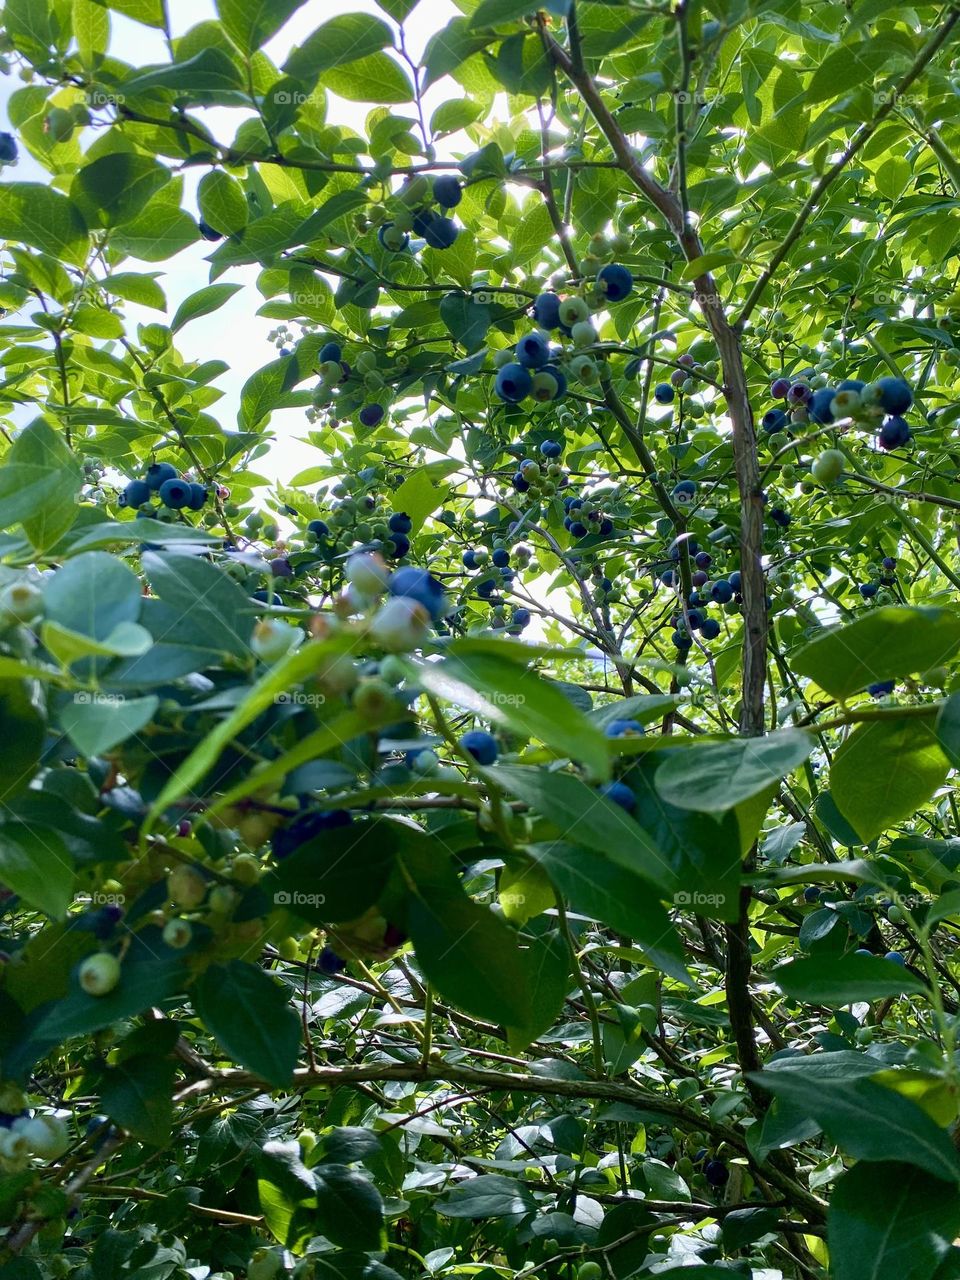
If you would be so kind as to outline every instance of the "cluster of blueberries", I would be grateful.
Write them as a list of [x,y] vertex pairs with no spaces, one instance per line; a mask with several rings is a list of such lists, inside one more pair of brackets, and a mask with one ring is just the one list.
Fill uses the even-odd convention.
[[861,420],[872,424],[878,419],[883,419],[877,438],[881,449],[890,450],[906,444],[911,438],[910,428],[904,416],[913,404],[913,391],[904,379],[894,376],[885,376],[869,384],[859,379],[845,379],[836,385],[813,389],[805,380],[794,381],[780,376],[771,385],[771,396],[786,402],[786,408],[778,406],[770,408],[761,418],[761,427],[770,434],[786,431],[791,425],[809,423],[826,426],[848,419]]
[[[465,569],[479,572],[475,585],[476,594],[480,599],[493,600],[499,583],[507,587],[514,581],[517,569],[526,568],[531,559],[530,548],[518,543],[511,551],[504,546],[495,546],[491,554],[484,548],[469,548],[463,553],[462,560]],[[512,634],[519,634],[531,621],[530,610],[522,606],[514,609],[507,630]],[[489,560],[491,568],[486,568]]]
[[[701,550],[695,540],[687,542],[687,554],[693,557],[694,570],[691,576],[693,590],[688,598],[686,617],[678,613],[673,616],[672,624],[675,628],[671,639],[679,651],[687,651],[694,644],[690,631],[698,631],[704,640],[714,640],[720,635],[720,623],[715,619],[707,616],[704,610],[711,603],[725,606],[733,602],[738,605],[742,602],[740,571],[735,571],[724,577],[710,579],[708,572],[713,560],[708,552]],[[679,571],[667,567],[660,575],[660,582],[673,590],[680,581]],[[674,546],[672,554],[675,559],[679,559],[680,549]]]
[[[419,237],[431,248],[442,250],[450,248],[456,240],[460,229],[447,213],[462,201],[462,186],[454,175],[440,175],[432,180],[432,194],[439,211],[424,203],[414,210],[408,219],[403,217],[383,223],[378,229],[377,235],[380,245],[391,253],[405,251],[410,245],[410,232]],[[409,201],[425,188],[425,180],[414,179],[400,194],[401,201]],[[403,224],[409,220],[409,230]]]
[[[343,360],[341,347],[338,342],[331,340],[324,344],[319,353],[318,360],[318,372],[325,386],[334,386],[351,377],[351,366]],[[373,429],[383,420],[386,410],[382,403],[372,402],[363,406],[359,412],[358,419],[361,425]]]
[[583,539],[592,533],[602,538],[612,537],[615,532],[614,521],[596,508],[587,507],[583,498],[572,496],[565,498],[563,503],[566,514],[563,523],[573,539]]
[[142,478],[130,480],[120,494],[119,505],[136,509],[139,515],[154,515],[155,509],[149,505],[157,497],[163,506],[169,509],[199,511],[206,505],[210,493],[205,485],[181,478],[175,467],[166,462],[154,462],[147,469]]
[[[564,349],[557,344],[551,345],[547,333],[557,330],[578,346],[592,345],[597,336],[590,319],[590,307],[584,297],[577,295],[561,298],[556,292],[544,292],[533,301],[533,317],[539,327],[517,341],[512,356],[507,351],[494,381],[494,392],[504,403],[517,404],[530,397],[541,403],[562,399],[567,390],[567,376],[557,363],[565,357]],[[602,266],[597,274],[597,288],[606,302],[616,303],[627,297],[633,288],[633,277],[628,268],[617,262]],[[585,383],[595,382],[598,375],[595,361],[586,353],[572,356],[567,365],[570,375]]]
[[545,440],[539,445],[539,452],[545,464],[545,476],[543,465],[534,458],[525,459],[519,466],[512,478],[513,487],[517,493],[526,493],[532,490],[550,496],[558,488],[566,487],[569,481],[558,461],[563,452],[563,444],[552,440]]

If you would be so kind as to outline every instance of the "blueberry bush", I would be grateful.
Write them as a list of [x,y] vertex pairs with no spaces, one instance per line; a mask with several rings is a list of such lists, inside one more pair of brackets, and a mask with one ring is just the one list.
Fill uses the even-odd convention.
[[[451,1277],[621,1280],[645,1274],[903,1280],[960,1276],[960,819],[954,770],[960,766],[960,117],[960,7],[872,0],[458,0],[449,22],[423,0],[351,4],[226,0],[173,29],[165,0],[5,0],[0,69],[14,79],[0,150],[0,1269],[2,1280],[421,1280]],[[188,325],[225,307],[239,291],[269,356],[225,409],[226,362],[189,355]],[[191,246],[204,266],[201,286],[170,308],[165,279]],[[307,467],[267,476],[294,436]],[[168,56],[133,66],[138,29]]]

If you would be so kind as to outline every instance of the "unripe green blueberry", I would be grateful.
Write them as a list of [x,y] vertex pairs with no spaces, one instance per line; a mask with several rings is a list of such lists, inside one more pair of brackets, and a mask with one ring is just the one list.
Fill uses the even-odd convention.
[[182,949],[189,945],[193,936],[193,930],[189,921],[178,918],[170,920],[165,924],[162,935],[163,942],[169,947],[176,950]]
[[559,317],[562,324],[571,329],[577,323],[589,320],[590,309],[584,298],[574,295],[563,300],[559,307]]
[[85,958],[79,966],[78,975],[79,983],[83,991],[90,995],[99,997],[107,994],[117,986],[121,975],[121,965],[116,956],[108,952],[98,952]]
[[591,385],[598,380],[598,371],[596,363],[590,356],[581,355],[574,358],[570,366],[573,376],[587,385]]
[[886,916],[887,920],[893,924],[898,924],[904,922],[904,916],[901,908],[894,904],[887,909]]
[[428,179],[421,174],[409,178],[400,189],[397,195],[397,199],[408,208],[412,208],[426,201],[430,193],[430,185]]
[[39,588],[28,582],[8,583],[0,592],[0,624],[29,623],[36,619],[42,610],[43,596]]
[[208,905],[212,913],[219,915],[228,915],[233,911],[238,901],[237,891],[231,886],[219,884],[210,890]]
[[179,864],[167,876],[166,888],[169,899],[178,905],[189,910],[198,907],[207,895],[207,881],[195,868],[186,864]]
[[598,336],[596,328],[590,320],[578,322],[571,327],[571,339],[575,347],[584,348],[593,345],[597,340]]
[[274,663],[287,655],[295,645],[303,640],[303,632],[280,619],[266,618],[258,621],[253,630],[250,642],[251,651],[263,662]]

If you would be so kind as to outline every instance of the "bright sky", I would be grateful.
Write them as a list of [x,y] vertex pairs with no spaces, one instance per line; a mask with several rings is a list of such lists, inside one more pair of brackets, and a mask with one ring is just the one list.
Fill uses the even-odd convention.
[[[235,427],[240,388],[250,373],[276,355],[266,336],[277,322],[255,316],[263,300],[253,285],[260,268],[233,268],[222,279],[249,284],[214,315],[191,322],[178,337],[178,347],[186,356],[204,360],[220,357],[231,369],[214,383],[226,394],[211,410],[229,429]],[[367,11],[389,21],[373,0],[308,0],[265,48],[277,65],[283,62],[289,49],[330,18],[341,13]],[[299,410],[274,413],[270,429],[285,445],[257,464],[257,470],[272,477],[288,479],[297,471],[317,460],[314,450],[295,441],[309,427]],[[200,242],[166,263],[142,263],[143,271],[164,271],[159,282],[167,294],[170,318],[182,299],[209,282],[205,258],[213,246]],[[163,35],[111,11],[112,31],[111,53],[136,66],[169,60]],[[458,12],[450,0],[420,0],[405,24],[407,48],[413,57],[419,57],[429,37]],[[177,37],[199,22],[216,17],[215,0],[168,0],[172,31]],[[236,111],[219,108],[201,113],[216,137],[229,142],[241,118]],[[21,146],[19,164],[3,173],[5,180],[48,182],[48,175]],[[356,126],[369,108],[330,96],[327,119]],[[0,78],[0,112],[5,120],[7,99],[22,85],[16,75]],[[159,314],[124,304],[132,328],[139,320],[156,321]],[[427,115],[446,95],[442,84],[429,93]],[[201,172],[188,175],[185,196],[186,207]],[[137,270],[137,260],[128,259],[124,269]],[[84,148],[94,140],[92,131],[83,140]]]

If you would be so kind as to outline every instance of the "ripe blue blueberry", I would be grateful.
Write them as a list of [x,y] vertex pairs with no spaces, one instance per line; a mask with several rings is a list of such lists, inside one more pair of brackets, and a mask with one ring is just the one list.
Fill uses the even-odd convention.
[[666,569],[660,576],[660,582],[667,587],[673,587],[675,582],[676,575],[672,569]]
[[496,584],[494,578],[487,578],[480,581],[476,587],[476,593],[479,598],[488,599],[493,595]]
[[459,233],[459,229],[454,221],[429,209],[423,209],[413,218],[413,230],[423,238],[430,247],[441,250],[451,247]]
[[774,380],[769,391],[775,399],[782,399],[786,397],[791,385],[789,379],[781,377]]
[[901,415],[909,409],[913,402],[913,394],[906,381],[897,377],[889,376],[878,379],[875,384],[879,394],[879,402],[884,411],[892,415]]
[[208,498],[208,491],[206,486],[197,482],[190,482],[190,496],[186,505],[189,510],[198,511],[204,507]]
[[862,956],[871,957],[873,956],[873,952],[870,949],[861,947],[856,949],[853,954]]
[[883,958],[886,960],[899,965],[904,966],[906,962],[904,955],[898,951],[893,950],[886,952]]
[[729,580],[723,579],[719,579],[714,582],[710,593],[713,600],[718,603],[723,604],[728,603],[733,597],[734,593],[734,589]]
[[389,539],[389,543],[393,548],[393,557],[396,559],[401,559],[406,556],[410,549],[410,542],[408,538],[405,534],[397,532],[391,532]]
[[618,781],[612,781],[600,787],[600,794],[629,813],[636,808],[637,800],[635,794],[625,783]]
[[832,403],[837,393],[837,388],[831,387],[819,388],[814,392],[807,407],[808,414],[812,422],[822,425],[830,425],[835,421],[831,409]]
[[704,1168],[704,1174],[708,1183],[715,1188],[720,1188],[724,1186],[729,1179],[729,1170],[727,1166],[723,1161],[715,1159],[707,1162]]
[[882,425],[878,434],[878,443],[883,449],[888,450],[900,447],[908,442],[911,438],[910,427],[902,416],[890,416]]
[[770,509],[770,516],[774,523],[784,529],[788,528],[791,523],[792,518],[786,511],[779,507],[774,507]]
[[329,527],[322,519],[317,519],[310,522],[307,527],[309,532],[313,534],[318,539],[329,535]]
[[687,633],[676,629],[671,636],[671,640],[677,650],[682,651],[690,649],[693,643],[692,637]]
[[838,391],[854,391],[858,392],[862,391],[866,384],[863,380],[855,379],[845,379],[838,384]]
[[152,490],[145,480],[132,480],[126,486],[121,495],[119,505],[126,507],[139,507],[150,501]]
[[579,521],[572,521],[569,527],[569,531],[572,537],[580,539],[586,536],[588,532],[587,526]]
[[861,584],[857,587],[861,596],[865,599],[870,599],[876,596],[879,588],[877,583],[870,582]]
[[324,363],[328,362],[339,363],[342,359],[342,349],[339,343],[331,340],[324,344],[319,353],[318,358],[318,363]]
[[390,517],[388,521],[388,527],[391,532],[406,534],[410,533],[414,524],[406,512],[395,512]]
[[434,178],[432,187],[434,199],[442,208],[451,209],[459,205],[462,199],[462,188],[458,179],[452,175],[441,175]]
[[515,490],[520,493],[527,492],[530,487],[530,483],[521,472],[516,472],[512,478],[512,483]]
[[318,967],[321,972],[329,976],[333,976],[343,971],[346,966],[346,960],[328,946],[324,946],[319,953],[317,960]]
[[13,135],[8,132],[0,132],[0,164],[6,164],[14,162],[18,156],[18,148],[16,140]]
[[514,610],[512,617],[513,625],[524,629],[531,621],[531,615],[530,610],[524,607],[519,607]]
[[459,741],[462,748],[479,764],[483,766],[490,766],[496,762],[499,752],[496,740],[489,732],[482,730],[471,730],[462,735]]
[[373,403],[365,406],[360,410],[359,417],[359,421],[363,426],[372,428],[378,425],[382,420],[385,414],[385,410],[383,406],[377,403]]
[[896,569],[897,561],[894,557],[887,556],[882,560],[882,568],[888,572],[892,572]]
[[672,495],[674,501],[682,505],[689,505],[695,497],[697,489],[696,483],[692,480],[686,479],[678,482],[673,488]]
[[721,634],[721,628],[719,623],[716,619],[707,617],[704,621],[701,628],[701,635],[703,639],[708,640],[716,639]]
[[628,296],[633,288],[633,278],[629,269],[620,264],[609,264],[602,267],[597,275],[597,279],[609,302],[619,302]]
[[874,697],[883,697],[890,694],[895,687],[895,680],[888,680],[873,683],[867,686],[867,692]]
[[469,549],[462,554],[462,562],[465,568],[469,570],[473,570],[477,568],[478,564],[476,556],[477,552],[473,549]]
[[557,329],[560,323],[560,305],[561,301],[558,294],[551,292],[546,292],[538,296],[533,302],[533,313],[535,321],[543,328],[549,330]]
[[278,593],[269,593],[263,588],[253,591],[253,598],[259,602],[264,603],[270,603],[275,606],[283,606],[283,599]]
[[178,471],[169,462],[155,462],[148,467],[143,480],[151,490],[155,491],[159,490],[162,484],[168,480],[178,478]]
[[673,387],[668,383],[661,383],[656,386],[654,392],[654,396],[657,402],[664,405],[672,403],[675,397],[675,392]]
[[739,592],[741,589],[741,575],[740,571],[734,571],[729,575],[728,580],[735,592]]
[[442,617],[446,610],[447,604],[442,584],[426,570],[418,567],[408,566],[396,570],[391,576],[388,583],[388,591],[392,596],[410,598],[421,604],[435,621]]
[[687,619],[687,624],[690,630],[699,630],[703,625],[705,618],[704,613],[698,609],[694,608],[688,610]]
[[520,363],[510,362],[499,369],[495,383],[495,390],[500,399],[508,403],[517,403],[523,400],[530,392],[532,388],[532,377],[530,371]]
[[506,568],[510,562],[510,553],[504,548],[498,548],[493,551],[491,558],[492,564],[498,568]]
[[540,447],[540,453],[546,458],[551,459],[555,459],[561,456],[564,447],[559,442],[548,440],[541,443]]
[[520,339],[516,345],[515,352],[519,363],[528,369],[539,368],[547,364],[550,354],[549,343],[542,333],[538,331],[533,331]]
[[818,887],[814,885],[810,885],[805,888],[803,893],[804,901],[808,903],[813,903],[819,900],[820,891]]
[[708,574],[703,570],[698,570],[693,573],[691,580],[694,587],[697,588],[704,586],[708,580]]
[[695,559],[695,564],[698,570],[708,570],[712,562],[712,557],[707,551],[701,551],[696,554]]
[[342,809],[332,810],[311,810],[300,813],[284,827],[276,831],[270,840],[273,856],[280,861],[289,856],[304,844],[325,832],[350,825],[353,820],[351,811]]
[[604,517],[599,521],[597,530],[598,534],[603,537],[607,537],[613,534],[615,526],[613,520],[608,517]]
[[770,434],[785,429],[789,422],[787,413],[782,408],[770,408],[763,416],[761,423],[763,430]]
[[180,509],[187,505],[191,496],[191,486],[189,482],[178,479],[167,479],[160,486],[158,494],[164,505],[173,509]]
[[224,239],[224,234],[211,227],[202,217],[198,221],[198,229],[203,239],[213,242]]
[[604,729],[605,736],[613,739],[631,736],[640,736],[645,734],[644,727],[638,721],[631,719],[615,719],[608,722]]
[[288,559],[284,557],[279,557],[270,561],[269,565],[272,575],[276,578],[289,579],[293,578],[294,574],[293,567]]

